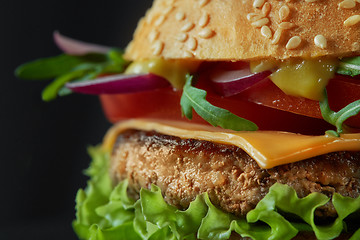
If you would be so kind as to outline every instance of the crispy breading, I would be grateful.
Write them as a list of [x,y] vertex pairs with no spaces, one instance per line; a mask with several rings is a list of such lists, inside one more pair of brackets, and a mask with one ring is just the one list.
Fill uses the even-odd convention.
[[[262,169],[257,164],[248,154],[238,147],[191,139],[186,139],[150,132],[128,130],[119,136],[112,155],[111,174],[115,182],[128,178],[131,191],[136,195],[141,188],[150,188],[151,184],[155,184],[160,187],[167,202],[181,209],[188,207],[189,203],[194,200],[197,195],[207,191],[212,202],[223,210],[242,216],[255,207],[258,202],[266,195],[270,187],[276,182],[287,184],[295,189],[299,197],[303,197],[312,192],[320,192],[330,197],[335,191],[344,196],[356,197],[360,195],[360,152],[335,152],[294,163],[280,166],[270,169]],[[334,217],[336,213],[333,204],[329,203],[316,211],[317,217]]]

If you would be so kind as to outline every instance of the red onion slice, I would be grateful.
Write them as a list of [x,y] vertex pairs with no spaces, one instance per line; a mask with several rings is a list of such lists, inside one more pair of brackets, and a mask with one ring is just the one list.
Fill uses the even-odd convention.
[[78,82],[67,83],[65,86],[74,92],[80,93],[97,95],[102,94],[110,94],[131,93],[143,91],[153,90],[161,88],[169,87],[170,83],[162,77],[150,73],[148,74],[142,74],[130,75],[120,74],[97,78],[97,79]]
[[63,52],[68,54],[71,55],[84,55],[90,53],[106,53],[112,48],[108,47],[99,45],[85,42],[73,39],[70,38],[62,35],[57,31],[53,32],[53,37],[56,44]]
[[260,81],[268,77],[271,73],[270,71],[266,71],[258,73],[251,73],[249,67],[238,70],[220,70],[215,72],[210,75],[211,80],[215,90],[220,94],[226,97],[230,96],[235,95],[249,88]]

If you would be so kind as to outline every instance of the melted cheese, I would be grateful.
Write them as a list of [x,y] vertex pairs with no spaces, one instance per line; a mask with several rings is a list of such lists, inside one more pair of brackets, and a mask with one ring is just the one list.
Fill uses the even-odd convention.
[[180,122],[152,120],[128,120],[117,124],[109,130],[104,139],[103,147],[108,150],[112,149],[118,135],[122,132],[128,129],[135,129],[147,131],[154,130],[162,134],[171,135],[186,139],[190,138],[200,140],[204,140],[223,144],[234,145],[242,149],[246,152],[257,162],[260,167],[265,169],[274,167],[280,165],[294,162],[324,154],[337,151],[360,151],[360,134],[343,134],[339,137],[327,135],[319,136],[313,136],[303,135],[285,132],[265,131],[245,132],[236,132],[203,125]]

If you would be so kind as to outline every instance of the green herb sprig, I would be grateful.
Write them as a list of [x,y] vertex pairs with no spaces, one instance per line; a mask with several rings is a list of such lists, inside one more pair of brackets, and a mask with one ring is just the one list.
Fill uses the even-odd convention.
[[349,118],[358,114],[359,114],[360,110],[360,100],[355,101],[349,104],[345,107],[337,112],[331,110],[328,102],[328,98],[326,90],[324,92],[324,98],[323,100],[319,102],[320,106],[321,113],[323,117],[324,120],[333,125],[336,127],[336,132],[334,131],[329,131],[336,136],[340,136],[338,135],[343,132],[343,125],[345,121]]
[[192,119],[192,108],[205,120],[214,126],[219,126],[225,129],[229,129],[237,131],[254,131],[258,129],[257,125],[250,121],[235,115],[229,111],[212,105],[206,99],[207,92],[201,89],[196,88],[192,86],[193,76],[187,74],[186,78],[186,82],[184,86],[180,104],[181,104],[183,115],[185,115],[188,119]]
[[65,83],[73,81],[84,81],[93,79],[102,74],[107,74],[122,73],[128,63],[123,57],[122,51],[116,49],[112,49],[107,54],[94,53],[78,56],[63,54],[53,57],[39,59],[22,65],[16,69],[15,74],[18,78],[29,80],[43,80],[54,79],[48,86],[46,86],[42,93],[42,99],[45,101],[50,101],[56,99],[57,96],[64,96],[72,93],[70,89],[66,88]]
[[345,58],[341,59],[338,67],[337,72],[339,74],[352,76],[360,75],[360,56],[356,56],[358,57],[353,57]]

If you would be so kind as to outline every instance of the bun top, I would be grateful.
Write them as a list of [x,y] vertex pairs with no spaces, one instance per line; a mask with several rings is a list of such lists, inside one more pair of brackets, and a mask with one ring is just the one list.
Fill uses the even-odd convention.
[[360,55],[360,0],[354,0],[155,0],[152,7],[140,21],[134,35],[134,39],[127,47],[125,57],[130,60],[160,57],[167,59],[230,60],[251,60],[267,58],[286,59],[292,57],[300,57],[343,56]]

